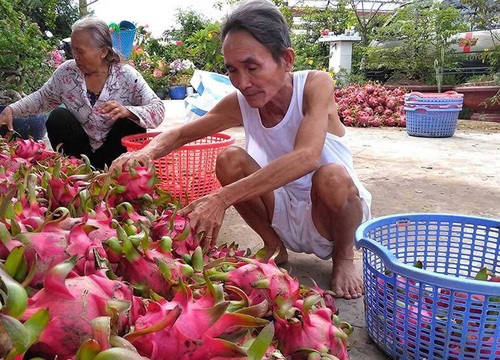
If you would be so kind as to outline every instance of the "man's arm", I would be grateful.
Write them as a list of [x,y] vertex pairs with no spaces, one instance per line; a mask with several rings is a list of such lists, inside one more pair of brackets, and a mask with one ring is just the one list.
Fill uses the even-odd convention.
[[225,97],[218,103],[206,114],[198,119],[175,128],[163,132],[158,135],[146,146],[138,151],[125,153],[115,160],[110,168],[110,171],[121,170],[124,164],[130,162],[137,161],[144,164],[150,161],[167,155],[174,150],[187,143],[242,124],[241,112],[239,106],[236,93],[232,93]]

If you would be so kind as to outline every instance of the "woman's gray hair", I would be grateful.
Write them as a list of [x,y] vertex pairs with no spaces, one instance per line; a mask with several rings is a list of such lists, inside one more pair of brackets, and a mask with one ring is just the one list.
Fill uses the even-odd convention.
[[245,2],[228,15],[221,27],[221,38],[223,42],[228,33],[244,30],[249,33],[260,43],[270,51],[275,61],[280,62],[284,51],[291,46],[290,35],[288,25],[283,15],[274,4],[267,0],[251,0]]
[[108,50],[108,55],[104,58],[110,63],[119,63],[122,59],[122,57],[117,50],[113,48],[111,33],[108,25],[104,21],[92,16],[88,16],[78,20],[73,24],[71,28],[73,33],[81,31],[85,31],[90,33],[93,44],[98,48],[102,49],[103,48]]

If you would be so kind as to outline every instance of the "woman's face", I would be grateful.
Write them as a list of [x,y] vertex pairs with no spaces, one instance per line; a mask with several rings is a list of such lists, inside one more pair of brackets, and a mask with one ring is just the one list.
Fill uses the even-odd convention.
[[74,58],[77,65],[83,73],[88,74],[95,72],[101,68],[106,62],[105,57],[107,54],[107,50],[96,47],[92,41],[91,34],[86,31],[77,31],[72,33],[71,38],[71,46]]
[[260,43],[249,33],[245,31],[237,31],[228,33],[223,42],[223,53],[225,63],[231,83],[242,93],[251,107],[257,108],[261,108],[270,101],[278,94],[285,84],[286,78],[286,73],[291,70],[291,66],[290,59],[283,58],[281,62],[277,63],[274,59],[270,51]]

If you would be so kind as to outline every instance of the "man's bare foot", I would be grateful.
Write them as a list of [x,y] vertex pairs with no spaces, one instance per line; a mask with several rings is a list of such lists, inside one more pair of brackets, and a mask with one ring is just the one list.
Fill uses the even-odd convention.
[[264,252],[262,259],[263,262],[268,262],[271,257],[276,253],[277,249],[279,249],[279,252],[274,258],[276,265],[281,265],[287,262],[288,260],[288,253],[285,247],[283,246],[279,246],[277,247],[264,247],[264,249],[262,249]]
[[363,282],[363,278],[359,275],[352,259],[339,260],[335,259],[332,266],[331,289],[334,293],[336,297],[348,299],[353,299],[361,297],[364,293]]

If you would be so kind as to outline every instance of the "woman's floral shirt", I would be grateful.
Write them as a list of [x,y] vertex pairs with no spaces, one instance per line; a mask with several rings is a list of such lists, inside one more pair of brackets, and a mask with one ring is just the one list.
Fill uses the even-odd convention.
[[108,101],[114,100],[121,104],[138,117],[137,123],[142,127],[147,129],[156,128],[163,122],[165,110],[163,102],[156,95],[143,78],[139,72],[129,65],[125,64],[114,64],[110,66],[109,75],[103,88],[96,102],[93,106],[87,95],[87,89],[83,74],[77,66],[74,60],[68,60],[59,66],[47,82],[37,91],[10,105],[16,117],[32,115],[49,111],[63,104],[69,109],[82,125],[89,137],[91,148],[96,151],[103,143],[114,122],[98,112],[99,106]]

